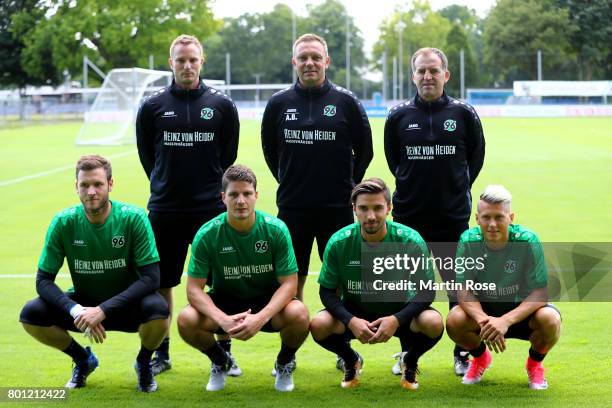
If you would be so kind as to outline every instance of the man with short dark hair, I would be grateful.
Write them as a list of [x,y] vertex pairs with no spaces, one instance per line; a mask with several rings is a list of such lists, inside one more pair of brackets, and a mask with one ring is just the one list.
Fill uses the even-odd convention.
[[[205,61],[202,46],[196,37],[182,34],[174,40],[170,48],[169,63],[173,73],[172,85],[158,91],[143,101],[136,122],[136,132],[139,157],[144,170],[151,183],[151,194],[148,205],[150,221],[156,238],[160,259],[161,284],[160,292],[168,302],[172,316],[173,305],[172,288],[180,284],[189,245],[200,226],[225,210],[220,196],[222,172],[236,160],[239,135],[239,120],[236,108],[231,99],[216,89],[206,86],[200,77],[201,69]],[[168,337],[156,352],[153,367],[156,374],[171,368]],[[232,375],[240,375],[240,369],[235,365],[232,370]],[[227,339],[223,345],[229,353],[231,344]]]
[[[415,52],[411,59],[412,77],[418,91],[413,99],[405,101],[391,109],[386,120],[384,134],[385,153],[389,169],[396,179],[396,189],[393,196],[393,219],[418,231],[425,240],[437,258],[454,258],[458,238],[469,226],[469,218],[471,211],[471,188],[484,163],[485,143],[481,122],[474,108],[465,102],[451,98],[444,91],[444,87],[450,76],[447,59],[443,52],[436,48],[421,48]],[[454,351],[454,367],[456,375],[463,375],[467,369],[467,352],[456,347]],[[453,269],[441,268],[440,273],[444,281],[453,281],[455,274]],[[457,303],[455,292],[448,291],[450,307]],[[395,375],[400,373],[397,365],[392,368]]]
[[[179,332],[186,342],[208,356],[212,363],[209,381],[206,388],[209,392],[224,389],[226,377],[231,366],[231,358],[215,339],[214,334],[227,334],[240,340],[248,340],[260,331],[280,333],[282,345],[275,362],[275,389],[282,392],[294,390],[293,375],[295,353],[307,337],[309,324],[308,311],[303,303],[295,298],[297,287],[297,267],[288,229],[282,221],[277,218],[255,210],[258,193],[256,189],[257,183],[254,173],[245,166],[233,165],[224,173],[222,198],[227,207],[227,211],[204,224],[195,236],[188,272],[187,293],[189,304],[178,316]],[[208,293],[203,290],[210,278],[213,282]]]
[[340,228],[353,222],[353,215],[349,202],[350,190],[362,179],[373,156],[371,129],[367,116],[361,104],[353,93],[330,82],[326,77],[326,70],[330,63],[325,40],[314,34],[304,34],[294,42],[292,60],[298,79],[294,85],[273,95],[266,107],[262,121],[261,133],[263,152],[268,167],[279,184],[277,195],[278,217],[286,223],[291,233],[299,270],[298,298],[302,300],[313,243],[316,238],[319,256],[322,258],[326,243],[331,235]]
[[[27,332],[42,343],[62,351],[73,359],[75,364],[71,378],[65,386],[69,388],[80,388],[86,386],[86,378],[98,367],[98,360],[89,347],[84,348],[71,337],[68,331],[80,331],[98,344],[106,340],[106,331],[140,332],[141,348],[136,359],[135,367],[138,378],[137,389],[143,392],[152,392],[158,389],[150,365],[152,355],[168,331],[168,305],[157,291],[159,284],[159,260],[151,227],[144,211],[130,205],[109,200],[113,185],[111,163],[100,155],[82,156],[76,166],[76,188],[81,204],[63,210],[55,216],[48,230],[36,277],[36,287],[39,297],[27,303],[21,311],[20,321]],[[53,282],[64,261],[66,257],[74,288],[65,293]]]
[[481,268],[468,268],[461,273],[457,273],[457,282],[465,285],[469,282],[492,285],[489,289],[475,292],[464,287],[459,293],[459,305],[454,307],[447,316],[447,331],[453,341],[470,351],[473,357],[462,381],[466,385],[480,382],[485,371],[491,365],[492,357],[486,346],[497,353],[505,351],[507,338],[516,338],[530,341],[531,345],[526,365],[530,389],[544,390],[549,386],[544,376],[543,359],[560,337],[561,316],[559,310],[547,301],[547,269],[541,245],[535,233],[517,224],[513,224],[514,216],[511,207],[511,195],[503,186],[491,185],[486,188],[478,203],[476,217],[478,227],[467,230],[461,236],[457,251],[457,259],[481,259]]
[[[421,289],[420,284],[435,279],[430,265],[424,265],[411,272],[410,279],[415,285],[415,289],[400,292],[402,301],[380,297],[366,299],[369,283],[362,275],[362,244],[401,243],[405,254],[416,259],[427,259],[429,254],[426,244],[417,232],[396,222],[385,221],[391,209],[390,194],[384,182],[376,178],[365,180],[354,188],[351,197],[357,222],[341,229],[331,237],[325,251],[322,269],[319,278],[321,300],[325,308],[313,318],[310,325],[313,339],[324,348],[340,356],[344,362],[344,377],[341,383],[342,388],[352,388],[358,386],[363,360],[350,346],[350,340],[356,338],[362,343],[372,344],[386,342],[393,336],[399,337],[402,350],[400,360],[402,378],[400,383],[403,388],[414,391],[418,388],[417,367],[419,358],[439,341],[443,332],[442,316],[430,306],[434,296],[432,291]],[[385,274],[380,274],[381,281],[385,281]]]

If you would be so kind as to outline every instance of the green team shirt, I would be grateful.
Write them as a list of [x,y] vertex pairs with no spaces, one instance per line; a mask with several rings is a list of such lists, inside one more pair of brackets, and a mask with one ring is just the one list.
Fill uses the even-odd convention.
[[277,218],[256,210],[254,226],[249,233],[241,234],[227,223],[227,212],[221,214],[203,225],[196,234],[192,246],[192,252],[187,275],[196,278],[208,278],[212,275],[212,286],[209,293],[221,294],[243,299],[251,299],[261,297],[271,297],[279,286],[278,278],[296,273],[298,269],[289,232],[284,222]]
[[492,308],[502,311],[510,310],[527,297],[534,289],[546,287],[548,274],[541,244],[536,234],[530,230],[519,225],[511,224],[509,228],[509,244],[502,250],[492,250],[487,248],[479,226],[468,230],[461,235],[457,249],[457,258],[476,257],[483,259],[484,268],[474,268],[456,273],[456,282],[464,284],[466,280],[483,283],[496,283],[495,290],[480,291],[476,294],[480,302],[488,303]]
[[112,205],[110,214],[103,225],[97,225],[90,223],[81,204],[66,209],[55,215],[48,229],[43,250],[38,264],[38,268],[49,274],[56,275],[66,259],[68,264],[74,291],[78,296],[98,304],[112,297],[126,289],[139,278],[137,267],[154,263],[159,261],[153,233],[147,216],[142,209],[116,201],[111,201]]
[[[416,295],[417,291],[406,290],[406,303],[376,301],[364,301],[362,295],[371,290],[368,286],[372,283],[362,281],[361,259],[363,239],[361,235],[361,228],[359,223],[354,223],[337,231],[329,240],[324,253],[323,263],[318,280],[319,284],[328,289],[340,289],[340,294],[343,302],[356,305],[366,312],[381,315],[388,315],[398,312]],[[426,244],[418,232],[404,225],[387,220],[387,233],[382,242],[387,243],[400,243],[407,246],[407,254],[412,257],[429,258],[429,252]],[[434,281],[434,275],[431,263],[427,263],[424,268],[419,268],[408,280],[415,282],[418,291],[420,281]],[[379,278],[384,280],[385,276],[383,272]]]

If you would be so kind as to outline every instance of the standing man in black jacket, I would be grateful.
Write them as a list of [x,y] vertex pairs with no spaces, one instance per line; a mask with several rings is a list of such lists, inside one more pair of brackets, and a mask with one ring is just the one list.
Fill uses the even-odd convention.
[[[160,257],[160,269],[161,277],[160,292],[167,301],[172,314],[173,306],[172,288],[180,283],[188,247],[199,228],[206,222],[226,210],[221,200],[221,180],[223,172],[236,160],[239,136],[239,120],[236,108],[231,99],[219,91],[205,85],[199,76],[204,60],[203,47],[196,37],[181,34],[171,43],[169,63],[174,77],[171,85],[158,91],[142,102],[136,122],[137,145],[141,163],[151,183],[151,194],[148,205],[149,217],[155,236]],[[152,369],[156,374],[170,368],[169,347],[169,338],[166,338],[156,353]],[[229,353],[230,341],[226,340],[221,342]],[[234,370],[234,375],[240,375],[237,365]]]
[[[456,243],[463,232],[468,229],[472,203],[470,190],[483,165],[485,148],[485,141],[480,120],[475,110],[466,103],[447,96],[443,87],[450,77],[447,59],[441,50],[434,48],[421,48],[414,53],[411,60],[414,82],[417,88],[417,96],[392,108],[387,118],[384,133],[385,154],[390,171],[396,177],[396,190],[393,196],[393,219],[418,231],[430,246],[431,250],[437,257],[454,258]],[[463,375],[467,369],[468,353],[455,347],[455,374]],[[454,269],[444,269],[440,271],[445,282],[455,278]],[[448,293],[452,305],[456,304],[455,293]],[[394,373],[400,374],[394,365]]]
[[353,93],[330,82],[324,74],[330,63],[326,41],[315,34],[304,34],[294,42],[292,62],[299,80],[292,86],[273,95],[266,107],[262,122],[262,144],[265,160],[273,175],[280,184],[277,193],[278,217],[284,221],[290,230],[298,266],[298,298],[303,300],[303,291],[307,276],[310,256],[314,239],[316,239],[320,259],[331,235],[339,229],[354,222],[350,201],[350,193],[355,184],[360,182],[373,156],[371,129],[367,116],[361,104]]

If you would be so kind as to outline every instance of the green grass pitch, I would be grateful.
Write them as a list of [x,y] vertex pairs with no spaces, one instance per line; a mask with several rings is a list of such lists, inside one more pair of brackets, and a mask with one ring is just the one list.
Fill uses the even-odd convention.
[[[445,335],[438,345],[421,359],[420,389],[414,394],[399,388],[399,379],[391,375],[392,354],[400,349],[397,339],[383,345],[370,346],[354,344],[367,360],[359,389],[343,390],[338,386],[342,375],[334,368],[335,357],[308,339],[298,354],[295,391],[286,395],[275,393],[270,373],[279,345],[278,336],[264,333],[247,342],[234,341],[233,352],[245,373],[240,379],[229,378],[224,392],[206,393],[203,388],[208,379],[208,358],[187,346],[178,335],[174,322],[171,334],[174,369],[158,377],[159,392],[144,396],[135,390],[135,375],[132,367],[139,345],[138,336],[111,332],[105,344],[93,346],[101,364],[84,389],[72,392],[62,406],[136,406],[161,407],[194,405],[225,406],[396,406],[413,403],[425,406],[525,406],[612,406],[609,373],[612,367],[612,329],[608,318],[612,309],[609,303],[561,303],[563,330],[561,340],[545,361],[550,389],[541,393],[528,390],[524,366],[529,344],[511,339],[507,352],[494,356],[494,364],[479,386],[466,387],[453,375],[451,364],[452,341]],[[148,196],[148,182],[140,166],[134,146],[101,147],[97,146],[75,147],[74,141],[80,126],[79,122],[0,129],[0,299],[0,386],[62,386],[70,376],[71,364],[68,357],[31,339],[19,326],[18,313],[25,301],[35,296],[33,275],[48,224],[55,212],[76,202],[73,165],[81,154],[96,152],[113,159],[115,187],[111,197],[145,207]],[[487,145],[485,165],[473,189],[475,197],[489,183],[502,183],[513,193],[516,221],[537,231],[543,241],[612,241],[612,153],[612,118],[507,119],[483,119]],[[275,214],[275,181],[269,174],[261,153],[258,121],[243,121],[238,162],[251,166],[259,177],[259,209]],[[374,157],[366,176],[380,176],[393,186],[393,179],[385,164],[382,139],[383,119],[373,119]],[[312,314],[321,308],[315,276],[309,277],[305,301]],[[185,303],[184,283],[176,289],[176,314]],[[311,271],[318,271],[321,263],[313,251]],[[69,287],[69,279],[57,278],[61,287]],[[447,305],[439,302],[435,306],[446,315]]]

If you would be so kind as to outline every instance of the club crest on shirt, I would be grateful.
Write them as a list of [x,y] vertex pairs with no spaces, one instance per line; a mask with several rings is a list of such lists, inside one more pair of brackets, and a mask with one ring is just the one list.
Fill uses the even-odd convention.
[[256,253],[264,253],[268,251],[268,246],[269,248],[268,241],[263,240],[259,240],[255,242],[255,244],[254,249]]
[[451,119],[447,119],[444,123],[443,125],[445,130],[449,132],[452,132],[456,130],[456,121]]
[[213,119],[214,113],[213,109],[206,107],[201,110],[201,118],[205,120]]
[[326,105],[323,110],[323,112],[324,116],[331,117],[335,116],[336,114],[336,106],[334,105]]
[[111,242],[113,248],[122,248],[125,244],[125,239],[123,235],[116,235],[118,236],[113,236]]
[[504,268],[504,272],[509,274],[514,273],[517,271],[517,265],[516,261],[510,259],[505,262]]

